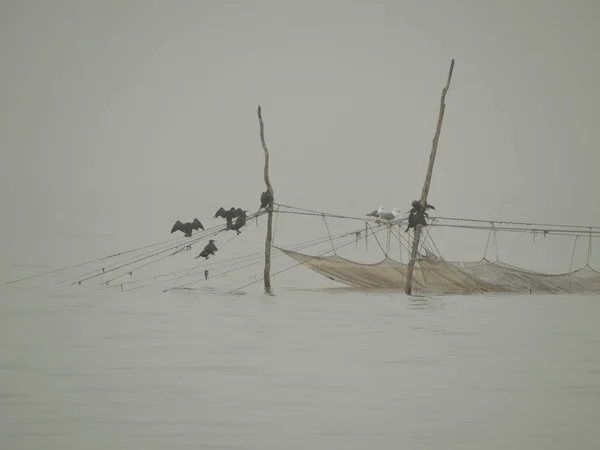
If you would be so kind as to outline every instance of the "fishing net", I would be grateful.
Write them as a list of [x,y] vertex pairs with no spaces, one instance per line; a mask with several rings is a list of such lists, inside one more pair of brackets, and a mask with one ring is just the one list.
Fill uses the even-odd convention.
[[[484,259],[478,262],[450,262],[427,251],[425,255],[419,255],[413,271],[413,290],[420,293],[482,293],[487,292],[510,293],[600,293],[600,273],[587,266],[578,270],[561,274],[548,274],[530,271],[499,262],[494,262]],[[301,264],[330,279],[355,288],[384,289],[405,289],[408,266],[388,257],[376,264],[365,264],[356,262],[337,256],[313,256],[277,247],[286,255]]]

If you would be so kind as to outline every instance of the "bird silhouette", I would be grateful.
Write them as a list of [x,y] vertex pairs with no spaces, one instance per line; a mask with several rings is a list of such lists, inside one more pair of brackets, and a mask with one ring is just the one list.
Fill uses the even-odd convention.
[[183,223],[181,221],[177,220],[173,226],[171,230],[171,234],[176,231],[180,231],[184,233],[185,237],[191,237],[192,233],[192,230],[196,230],[200,229],[205,230],[202,224],[196,217],[193,222],[189,222]]
[[228,224],[227,229],[236,231],[237,235],[242,234],[240,230],[246,223],[247,218],[246,211],[242,211],[242,214],[239,214],[236,219],[235,223],[231,224],[232,225]]
[[434,206],[429,204],[425,201],[425,205],[424,209],[421,203],[421,202],[417,200],[413,200],[411,204],[412,208],[409,212],[418,213],[425,213],[425,217],[429,215],[425,212],[430,209],[436,210]]
[[222,207],[215,213],[214,218],[221,217],[225,219],[227,223],[228,229],[232,225],[233,219],[241,215],[245,215],[245,211],[240,208],[231,207],[229,210],[226,210]]
[[200,254],[194,259],[196,259],[200,257],[205,257],[203,258],[208,259],[210,255],[215,255],[216,251],[218,251],[218,249],[214,243],[216,241],[211,239]]
[[261,195],[261,204],[259,210],[259,211],[264,208],[268,208],[267,207],[273,200],[272,194],[271,196],[268,190],[264,191]]
[[422,210],[417,212],[418,211],[412,211],[411,209],[411,211],[408,218],[408,223],[407,227],[405,230],[406,233],[411,228],[416,228],[417,225],[420,224],[423,226],[427,226],[426,218],[424,217],[428,214],[426,212]]

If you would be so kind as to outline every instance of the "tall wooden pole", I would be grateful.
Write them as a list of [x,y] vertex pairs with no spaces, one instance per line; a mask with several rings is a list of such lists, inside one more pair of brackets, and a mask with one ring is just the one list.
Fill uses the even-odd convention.
[[[447,83],[442,92],[436,132],[433,139],[428,169],[425,180],[420,201],[421,205],[425,208],[430,185],[437,149],[445,108],[445,100],[446,94],[449,88],[452,76],[454,64],[454,59],[452,59],[448,76]],[[414,267],[418,253],[418,249],[421,233],[422,225],[418,224],[415,228],[411,255],[408,266],[407,277],[405,291],[406,295],[411,295],[412,291],[412,282]]]
[[269,195],[269,203],[267,207],[268,215],[265,249],[264,284],[265,293],[271,294],[270,274],[271,264],[272,227],[273,217],[273,212],[274,192],[269,177],[269,153],[266,144],[264,134],[264,127],[261,112],[261,108],[259,104],[257,111],[260,127],[260,135],[265,157],[264,174],[264,180],[267,187],[267,191]]

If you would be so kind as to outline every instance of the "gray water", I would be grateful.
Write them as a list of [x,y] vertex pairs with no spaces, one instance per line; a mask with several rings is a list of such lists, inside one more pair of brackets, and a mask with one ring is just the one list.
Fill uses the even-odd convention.
[[11,286],[0,287],[0,448],[8,450],[123,449],[479,449],[597,449],[600,436],[600,337],[598,297],[525,296],[461,297],[410,299],[402,295],[311,292],[279,289],[275,298],[260,295],[218,296],[198,291],[140,292],[133,295],[109,291],[91,292],[85,289],[57,290]]

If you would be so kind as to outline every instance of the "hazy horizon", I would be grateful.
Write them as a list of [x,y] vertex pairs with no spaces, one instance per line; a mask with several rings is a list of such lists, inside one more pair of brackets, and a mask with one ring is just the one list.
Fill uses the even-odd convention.
[[[595,27],[599,7],[589,2],[511,1],[485,6],[474,1],[444,2],[255,2],[28,2],[2,1],[0,52],[2,56],[0,143],[1,204],[7,218],[0,244],[3,264],[48,263],[59,253],[66,264],[168,238],[173,221],[197,218],[210,227],[217,207],[235,205],[255,211],[263,188],[263,158],[255,109],[261,104],[271,159],[271,177],[278,203],[360,216],[382,203],[387,209],[407,207],[421,192],[439,108],[439,98],[452,57],[456,60],[429,198],[441,216],[600,225],[598,166],[598,93],[595,87],[600,71],[597,49],[600,33]],[[558,271],[568,266],[574,241],[566,238],[541,255],[526,256],[521,243],[502,237],[504,260],[531,265],[540,260]],[[439,248],[450,258],[462,259],[481,254],[487,236],[464,237],[459,248],[448,234],[438,233]],[[70,241],[55,239],[64,236],[104,235],[105,254],[84,250]],[[277,234],[291,242],[305,241],[302,226],[287,216]],[[587,248],[582,236],[574,266],[585,264]],[[263,245],[262,230],[246,247]],[[600,261],[597,250],[591,260]]]
[[[257,108],[261,105],[270,157],[270,173],[277,203],[361,218],[379,205],[405,213],[421,193],[437,121],[440,97],[452,58],[455,62],[428,200],[443,217],[600,226],[599,138],[600,4],[589,1],[529,0],[493,2],[470,0],[325,0],[321,1],[229,0],[4,0],[0,2],[0,206],[5,218],[0,239],[0,446],[1,450],[210,449],[287,450],[488,449],[595,449],[599,440],[600,340],[598,295],[517,295],[405,295],[400,291],[356,292],[314,272],[274,249],[272,265],[274,296],[264,295],[262,284],[266,216],[244,228],[239,236],[230,230],[217,235],[219,251],[207,261],[195,259],[206,241],[176,255],[162,246],[164,259],[145,267],[152,257],[116,270],[107,255],[180,237],[169,232],[175,221],[200,220],[207,229],[224,222],[213,217],[219,207],[239,207],[255,212],[265,187]],[[585,266],[590,249],[585,227],[579,237],[501,232],[493,238],[488,230],[429,227],[436,248],[447,261],[476,261],[482,257],[552,274]],[[355,245],[353,231],[364,228],[363,221],[277,214],[274,245],[284,247],[349,231],[351,244],[337,255],[369,264],[383,259],[386,235]],[[566,290],[598,286],[596,277],[577,282],[507,273],[505,281]],[[13,284],[7,281],[95,259],[96,263]],[[589,264],[600,272],[600,247],[594,239]],[[393,238],[389,256],[408,261]],[[237,270],[241,255],[254,254],[253,265]],[[300,249],[312,255],[331,249],[326,239],[320,248]],[[394,271],[363,278],[396,280]]]

